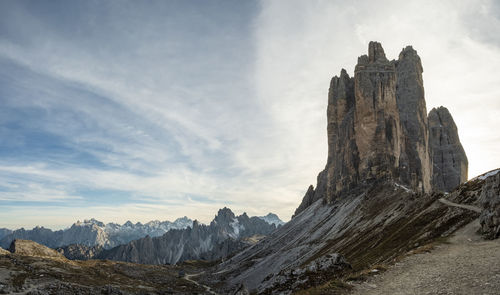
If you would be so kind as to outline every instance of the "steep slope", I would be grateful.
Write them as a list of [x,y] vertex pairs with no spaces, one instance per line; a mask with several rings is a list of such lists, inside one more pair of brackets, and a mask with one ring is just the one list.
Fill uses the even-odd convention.
[[[373,186],[360,187],[344,198],[331,205],[325,205],[319,200],[256,245],[246,249],[221,265],[212,272],[221,274],[212,278],[207,278],[207,281],[226,280],[228,286],[226,291],[240,284],[245,284],[250,290],[254,289],[260,292],[272,290],[290,290],[290,281],[294,281],[294,277],[283,275],[298,269],[319,258],[336,253],[342,254],[356,272],[378,263],[385,263],[415,247],[429,242],[438,237],[447,236],[480,215],[476,212],[443,204],[439,199],[446,196],[439,194],[423,194],[414,192],[398,184],[387,181]],[[445,197],[451,201],[468,204],[476,204],[485,180],[478,180],[472,183],[466,183],[457,190]],[[324,276],[325,281],[336,276],[336,273],[321,273],[313,272],[310,278]],[[299,289],[310,286],[311,282],[306,281],[302,286],[294,286]]]
[[145,237],[103,252],[98,256],[99,258],[140,263],[151,264],[175,264],[182,261],[193,259],[202,259],[211,260],[225,257],[249,245],[242,239],[256,235],[267,235],[276,229],[275,224],[270,224],[263,220],[257,217],[248,217],[245,213],[237,217],[234,214],[229,208],[224,208],[219,210],[213,221],[208,225],[201,224],[196,221],[193,222],[193,226],[185,229],[171,230],[160,237]]

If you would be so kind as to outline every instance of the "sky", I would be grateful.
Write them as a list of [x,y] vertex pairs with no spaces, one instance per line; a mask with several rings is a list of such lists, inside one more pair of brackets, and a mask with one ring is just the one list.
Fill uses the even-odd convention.
[[389,59],[396,59],[404,46],[412,45],[422,59],[427,111],[442,105],[450,110],[458,127],[459,135],[469,160],[469,179],[500,166],[500,79],[500,2],[493,0],[395,1],[301,1],[297,0],[269,1],[175,1],[126,1],[0,0],[0,227],[15,228],[41,226],[57,229],[67,227],[78,220],[93,218],[106,222],[173,220],[184,215],[208,223],[220,208],[227,206],[237,214],[262,215],[272,212],[288,221],[309,186],[316,183],[316,176],[324,167],[327,157],[326,112],[329,81],[344,68],[352,75],[358,56],[366,54],[369,40],[381,42]]

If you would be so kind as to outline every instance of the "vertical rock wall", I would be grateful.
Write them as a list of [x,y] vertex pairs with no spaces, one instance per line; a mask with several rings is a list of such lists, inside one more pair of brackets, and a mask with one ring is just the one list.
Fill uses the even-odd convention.
[[397,81],[396,94],[401,126],[404,133],[404,141],[399,163],[399,169],[401,181],[420,191],[427,192],[431,191],[432,166],[432,162],[429,145],[429,135],[426,105],[424,91],[422,74],[423,70],[420,59],[415,50],[410,45],[402,50],[396,63]]
[[442,107],[434,108],[430,111],[428,118],[430,131],[430,141],[433,159],[433,176],[432,180],[434,189],[441,191],[451,191],[461,183],[467,181],[468,165],[467,157],[459,139],[457,127],[450,113],[446,107]]
[[359,154],[359,161],[358,174],[359,180],[368,181],[385,178],[394,178],[398,176],[399,157],[400,155],[402,134],[399,122],[399,114],[396,99],[396,75],[394,63],[389,62],[385,56],[382,46],[376,42],[369,42],[369,56],[364,55],[358,58],[358,63],[355,68],[354,86],[355,100],[355,114],[354,127],[356,144]]

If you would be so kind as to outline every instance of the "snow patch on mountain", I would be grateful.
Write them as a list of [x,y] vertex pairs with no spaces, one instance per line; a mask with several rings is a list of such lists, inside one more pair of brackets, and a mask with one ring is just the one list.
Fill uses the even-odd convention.
[[267,223],[276,225],[277,227],[285,224],[276,214],[272,213],[269,213],[265,216],[261,216],[257,217],[259,218],[267,222]]

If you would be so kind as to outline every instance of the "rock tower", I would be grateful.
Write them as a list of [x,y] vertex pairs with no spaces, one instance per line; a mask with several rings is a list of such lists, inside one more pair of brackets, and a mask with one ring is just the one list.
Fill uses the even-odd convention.
[[[346,70],[342,69],[340,75],[332,78],[329,90],[327,116],[328,156],[326,167],[318,176],[316,189],[311,185],[294,215],[299,213],[313,203],[322,198],[329,203],[341,198],[360,185],[367,185],[382,180],[390,180],[417,192],[427,193],[433,190],[446,190],[450,187],[454,187],[467,178],[467,160],[459,141],[456,127],[450,114],[446,110],[447,122],[439,131],[435,124],[435,116],[445,116],[432,111],[428,120],[422,75],[423,69],[420,58],[415,50],[410,45],[403,49],[397,60],[388,61],[380,42],[369,42],[368,55],[359,56],[353,77],[350,77]],[[445,137],[450,144],[437,143],[436,137]],[[438,163],[432,164],[437,159],[446,159],[444,166]],[[440,170],[433,173],[433,168]]]

